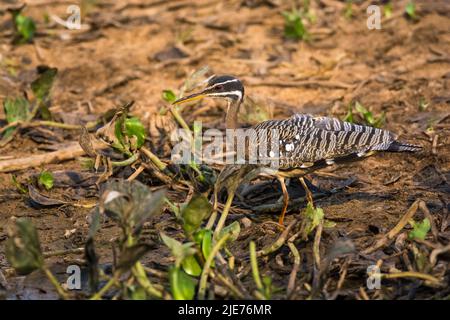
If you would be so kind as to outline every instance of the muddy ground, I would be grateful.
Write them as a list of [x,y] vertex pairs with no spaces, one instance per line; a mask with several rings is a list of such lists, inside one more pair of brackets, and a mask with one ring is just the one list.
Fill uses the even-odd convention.
[[[160,93],[166,89],[178,89],[191,72],[207,65],[214,74],[233,74],[244,81],[246,94],[262,102],[272,117],[285,117],[295,112],[344,118],[350,104],[359,101],[375,115],[386,114],[385,128],[396,133],[402,140],[423,146],[423,151],[413,154],[380,154],[357,163],[328,168],[309,177],[314,184],[326,190],[346,183],[342,190],[317,199],[314,204],[324,210],[325,218],[337,224],[331,228],[324,228],[320,245],[322,258],[327,256],[337,240],[351,241],[355,247],[354,252],[333,258],[316,298],[373,299],[440,299],[449,297],[449,206],[450,152],[449,148],[450,4],[446,1],[416,1],[417,20],[413,20],[403,14],[407,1],[394,1],[392,18],[383,18],[381,30],[369,30],[366,25],[368,1],[355,1],[349,18],[346,2],[330,0],[310,2],[317,21],[306,23],[310,36],[309,41],[288,40],[284,38],[282,12],[292,7],[292,1],[83,1],[82,30],[69,30],[54,22],[50,16],[67,17],[66,9],[70,1],[28,1],[24,12],[36,21],[38,31],[33,43],[18,45],[11,44],[13,31],[8,6],[17,5],[13,1],[0,4],[0,99],[21,94],[36,76],[36,66],[43,65],[59,68],[52,94],[52,112],[58,121],[75,124],[96,119],[106,111],[131,100],[136,101],[130,113],[140,117],[154,135],[155,116],[164,104]],[[4,252],[8,226],[17,217],[29,217],[37,227],[44,253],[83,247],[89,227],[88,217],[92,209],[68,205],[39,208],[31,203],[28,194],[21,195],[11,181],[13,173],[24,184],[44,169],[55,173],[55,188],[48,193],[51,197],[77,203],[95,203],[98,198],[95,173],[82,167],[77,159],[0,174],[0,267],[5,278],[0,284],[0,292],[9,299],[56,298],[56,294],[43,276],[37,273],[17,278],[6,259]],[[298,244],[301,260],[293,293],[285,294],[294,260],[287,245],[260,260],[261,274],[270,276],[278,289],[271,297],[279,299],[303,299],[309,296],[314,274],[313,237]],[[230,220],[242,221],[240,238],[230,246],[239,267],[238,278],[252,291],[255,286],[248,268],[248,243],[254,239],[259,249],[275,241],[280,233],[276,226],[265,222],[278,220],[276,214],[257,214],[235,202]],[[23,130],[14,140],[1,148],[0,161],[48,152],[78,141],[79,131],[40,127]],[[157,231],[164,231],[175,237],[180,235],[181,229],[168,209],[146,231],[156,246],[142,259],[147,267],[157,270],[151,279],[168,289],[167,266],[173,262],[169,252],[157,238]],[[408,224],[390,243],[370,253],[364,251],[392,229],[419,198],[426,207],[418,210],[413,219],[431,218],[433,229],[422,242],[405,239],[411,228]],[[184,108],[183,115],[187,123],[202,119],[205,127],[224,128],[224,103],[204,101],[199,105]],[[366,289],[366,267],[378,262],[383,273],[412,271],[432,275],[441,281],[438,286],[415,277],[384,280],[382,290]],[[102,264],[112,263],[111,244],[120,232],[116,225],[107,221],[95,239]],[[68,264],[84,264],[81,254],[64,254],[46,260],[62,281]],[[145,172],[137,179],[156,189],[163,185],[151,172]],[[286,225],[299,218],[306,205],[302,202],[292,207],[286,219]],[[75,172],[91,183],[81,184],[63,180],[67,171]],[[189,193],[171,190],[170,197],[174,202],[183,202]],[[429,256],[434,249],[448,246],[432,264]],[[126,178],[134,171],[130,168],[115,171],[114,177]],[[425,256],[425,267],[417,263],[419,252]],[[166,153],[156,150],[163,160],[169,160]],[[276,183],[271,183],[272,192],[279,192]],[[229,298],[218,290],[216,298]],[[294,194],[299,187],[294,185],[290,188]]]

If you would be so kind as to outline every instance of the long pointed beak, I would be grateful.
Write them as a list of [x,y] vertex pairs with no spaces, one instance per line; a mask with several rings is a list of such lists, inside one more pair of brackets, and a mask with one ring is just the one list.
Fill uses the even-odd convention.
[[201,92],[195,93],[188,96],[182,97],[171,104],[176,105],[192,101],[198,100],[206,96],[204,92],[203,91]]

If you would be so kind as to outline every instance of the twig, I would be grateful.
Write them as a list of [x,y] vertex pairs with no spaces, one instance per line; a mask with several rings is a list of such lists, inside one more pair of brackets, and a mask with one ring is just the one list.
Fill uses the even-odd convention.
[[314,240],[313,247],[313,253],[315,262],[317,269],[321,270],[320,269],[321,262],[320,255],[320,246],[321,236],[323,228],[323,219],[322,219],[317,227]]
[[8,172],[26,169],[52,163],[61,161],[70,160],[85,154],[85,152],[78,143],[73,143],[67,147],[56,151],[43,154],[35,155],[23,158],[8,160],[0,161],[0,172]]
[[75,249],[60,250],[49,252],[47,252],[43,253],[44,258],[52,257],[56,256],[60,256],[70,254],[83,254],[85,250],[83,249],[85,248],[73,248]]
[[300,261],[301,261],[299,253],[294,243],[288,241],[288,245],[294,257],[294,264],[291,272],[289,278],[287,289],[287,297],[290,297],[293,292],[294,292],[296,280],[297,273],[300,267]]
[[418,272],[410,271],[406,271],[408,272],[403,272],[384,274],[380,274],[381,278],[387,279],[408,278],[415,278],[431,282],[435,284],[440,284],[440,281],[436,278],[430,275]]
[[397,235],[412,218],[417,211],[419,203],[423,200],[417,199],[411,206],[406,213],[400,220],[395,227],[386,234],[373,245],[370,247],[365,249],[362,253],[365,254],[369,254],[379,249],[384,246]]
[[281,234],[279,238],[273,243],[272,244],[267,246],[258,252],[258,256],[260,256],[267,255],[276,251],[277,250],[285,243],[290,231],[293,227],[297,221],[298,220],[293,220],[286,228]]
[[435,265],[437,261],[437,256],[443,253],[449,252],[450,250],[450,244],[448,244],[448,245],[442,248],[440,248],[434,249],[431,253],[429,258],[430,260],[431,265]]
[[160,160],[157,156],[148,149],[144,147],[142,147],[141,146],[140,151],[154,163],[160,171],[164,171],[166,169],[167,165]]

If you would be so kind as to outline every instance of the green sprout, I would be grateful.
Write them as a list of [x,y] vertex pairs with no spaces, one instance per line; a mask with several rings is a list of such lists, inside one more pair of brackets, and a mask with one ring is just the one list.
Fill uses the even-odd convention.
[[[357,112],[359,117],[363,119],[364,122],[368,125],[378,128],[382,127],[384,125],[386,118],[385,112],[381,112],[383,113],[378,117],[375,117],[373,113],[371,112],[360,103],[359,102],[355,102],[354,108],[355,108]],[[355,116],[353,112],[353,106],[350,104],[346,115],[343,120],[347,122],[353,123],[357,122],[355,120]]]
[[430,222],[428,218],[424,218],[422,222],[416,222],[413,220],[409,221],[409,222],[413,228],[413,230],[408,233],[408,238],[411,239],[415,239],[424,240],[426,237],[431,228],[431,226]]
[[428,103],[427,100],[423,97],[421,97],[419,101],[419,108],[418,106],[419,111],[423,112],[424,110],[425,112],[429,105],[429,101]]
[[38,185],[45,187],[46,190],[51,190],[54,184],[54,178],[52,173],[47,171],[43,171],[39,174],[38,179]]
[[309,40],[309,34],[303,22],[303,16],[300,11],[296,9],[292,9],[291,11],[286,11],[282,12],[285,21],[284,26],[284,34],[286,38],[298,40]]
[[410,0],[412,1],[409,1],[405,8],[405,12],[408,17],[413,20],[416,20],[417,18],[416,11],[416,7],[414,1]]
[[388,3],[383,6],[383,11],[384,15],[386,18],[390,18],[392,15],[393,11],[393,7],[392,2],[389,1]]
[[20,7],[22,8],[17,9],[13,9],[9,10],[12,16],[13,21],[16,34],[16,38],[15,43],[24,43],[31,42],[36,32],[36,27],[35,23],[32,18],[25,16],[21,13],[25,6]]

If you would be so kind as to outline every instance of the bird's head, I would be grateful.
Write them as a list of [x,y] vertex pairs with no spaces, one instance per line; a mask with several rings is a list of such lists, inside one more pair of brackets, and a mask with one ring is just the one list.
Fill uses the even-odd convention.
[[232,102],[238,103],[242,102],[244,95],[244,88],[240,80],[232,76],[226,75],[220,76],[215,76],[209,79],[205,88],[201,91],[181,98],[174,102],[173,104],[179,104],[200,99],[204,97],[219,98],[227,99]]

